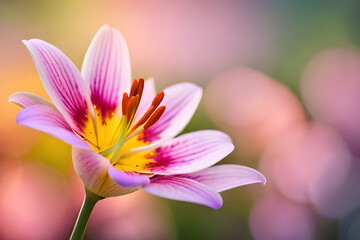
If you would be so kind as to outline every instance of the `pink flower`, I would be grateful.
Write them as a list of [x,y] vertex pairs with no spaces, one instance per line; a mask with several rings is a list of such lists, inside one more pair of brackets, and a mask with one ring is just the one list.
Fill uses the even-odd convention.
[[75,169],[89,191],[101,197],[110,197],[129,193],[139,189],[166,198],[202,204],[216,209],[222,207],[222,199],[219,192],[242,185],[266,181],[263,175],[250,168],[237,165],[223,165],[211,167],[235,149],[230,138],[222,132],[213,130],[204,130],[186,134],[176,137],[186,126],[196,109],[202,96],[202,89],[193,83],[180,83],[167,88],[156,95],[152,78],[146,81],[142,79],[136,80],[131,84],[130,62],[128,50],[125,40],[118,31],[105,25],[96,34],[87,52],[80,72],[70,60],[57,48],[41,40],[33,39],[24,42],[32,56],[43,84],[53,103],[42,98],[28,93],[15,93],[8,100],[22,107],[16,119],[19,124],[45,132],[73,145],[73,161]]

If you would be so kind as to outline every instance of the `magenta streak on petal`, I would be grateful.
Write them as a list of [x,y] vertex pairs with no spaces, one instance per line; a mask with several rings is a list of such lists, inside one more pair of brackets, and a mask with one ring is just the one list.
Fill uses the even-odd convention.
[[234,147],[229,137],[224,133],[214,130],[202,130],[195,132],[185,134],[171,140],[155,150],[152,162],[148,163],[146,167],[148,167],[152,173],[160,175],[168,175],[189,173],[201,170],[212,166],[233,151]]
[[75,134],[70,127],[67,122],[59,112],[53,108],[49,106],[45,105],[32,105],[27,107],[20,111],[16,118],[17,123],[21,125],[42,131],[58,138],[74,146],[85,149],[91,149],[88,144]]
[[[155,161],[148,164],[148,167],[150,167],[151,171],[161,171],[161,169],[166,170],[170,168],[175,168],[179,166],[189,165],[194,160],[198,159],[198,158],[207,154],[212,151],[214,147],[216,147],[220,142],[216,141],[212,143],[210,142],[206,142],[206,145],[200,146],[202,145],[197,145],[197,149],[193,149],[193,145],[192,141],[187,144],[184,142],[179,142],[175,144],[169,146],[163,147],[158,148],[155,155],[153,159]],[[180,151],[178,150],[180,146]]]
[[[72,102],[74,99],[69,94],[67,91],[59,91],[60,89],[59,86],[61,87],[61,82],[58,81],[59,77],[60,79],[59,75],[61,74],[61,76],[65,81],[64,83],[67,84],[67,83],[62,73],[60,70],[55,69],[55,66],[60,67],[57,64],[61,64],[58,61],[55,65],[54,62],[50,59],[55,57],[46,51],[48,50],[39,46],[34,46],[41,50],[41,51],[38,52],[43,56],[43,59],[47,61],[46,67],[47,69],[47,66],[51,66],[52,69],[48,69],[48,72],[52,72],[52,73],[57,75],[57,78],[55,78],[50,74],[49,76],[51,79],[53,83],[57,84],[54,88],[53,90],[57,92],[61,97],[62,95],[62,99],[61,99],[66,106],[70,108],[73,105],[69,105],[68,102],[64,102],[64,99],[70,99],[71,97]],[[62,94],[64,93],[68,94],[65,96]],[[65,90],[66,89],[61,89],[61,90]],[[46,56],[44,55],[45,53],[46,55]]]
[[[110,109],[113,110],[118,106],[119,98],[122,97],[121,93],[119,93],[119,85],[115,85],[115,82],[117,81],[106,81],[106,83],[105,87],[106,87],[108,92],[107,96],[107,100],[106,100]],[[115,67],[115,70],[112,69],[115,64],[116,66],[118,59],[118,58],[116,55],[112,57],[112,61],[114,61],[113,65],[109,63],[108,73],[109,77],[107,78],[111,79],[114,79],[117,74],[118,68]],[[110,48],[109,52],[110,51],[108,58],[109,58],[109,62],[111,57],[110,54],[115,54]],[[108,90],[111,89],[111,91]]]
[[[76,125],[77,131],[81,130],[87,120],[86,113],[87,115],[87,109],[86,102],[82,95],[79,91],[79,87],[75,81],[69,80],[77,78],[73,74],[69,77],[67,69],[71,66],[64,66],[65,63],[59,59],[55,59],[56,55],[50,53],[46,47],[41,47],[37,44],[32,46],[38,49],[37,52],[41,55],[43,60],[45,64],[43,64],[46,69],[48,77],[50,78],[51,90],[56,93],[56,95],[60,96],[60,100],[67,109],[71,119]],[[64,81],[60,81],[61,78]]]
[[[96,65],[96,69],[92,71],[90,75],[91,79],[91,100],[93,104],[97,106],[104,120],[105,120],[107,114],[115,110],[118,104],[119,96],[114,94],[114,93],[119,91],[119,86],[115,85],[116,81],[114,79],[118,70],[114,65],[116,66],[118,60],[117,56],[113,56],[115,49],[112,48],[114,39],[108,34],[102,37],[99,41],[102,41],[98,44],[102,45],[107,44],[102,48],[98,47],[96,53],[96,58],[100,60]],[[112,65],[109,61],[113,61]],[[120,81],[120,79],[117,80]]]
[[[98,65],[97,63],[96,68],[95,75],[91,77],[94,82],[94,83],[91,87],[91,99],[92,103],[98,107],[103,118],[106,118],[106,114],[107,112],[115,109],[116,105],[115,106],[111,106],[111,104],[106,102],[106,85],[104,82],[106,79],[107,72],[106,69],[108,65],[108,62],[106,66],[105,64],[106,52],[110,47],[110,43],[107,42],[105,38],[107,35],[101,39],[101,41],[107,43],[105,47],[103,49],[99,48],[98,47],[99,51],[98,53],[102,57],[98,56],[99,60],[100,58]],[[106,109],[107,107],[111,109]]]
[[176,117],[178,111],[180,111],[187,104],[187,100],[192,97],[192,93],[191,93],[184,96],[176,101],[170,103],[171,105],[172,106],[168,106],[163,115],[158,121],[158,122],[148,129],[143,132],[144,134],[144,141],[151,142],[161,139],[160,135],[163,131],[169,127],[173,118]]
[[[108,57],[110,62],[111,60],[115,62],[112,64],[108,63],[109,67],[108,69],[109,79],[112,79],[112,81],[106,81],[106,88],[109,93],[107,95],[108,97],[107,102],[109,103],[110,107],[112,107],[116,108],[118,104],[119,98],[123,96],[119,93],[119,85],[114,84],[121,79],[114,80],[118,74],[118,68],[116,67],[118,63],[119,58],[120,57],[115,54],[116,52],[110,48],[109,51]],[[111,45],[115,45],[114,40],[115,39],[111,38],[112,42]]]

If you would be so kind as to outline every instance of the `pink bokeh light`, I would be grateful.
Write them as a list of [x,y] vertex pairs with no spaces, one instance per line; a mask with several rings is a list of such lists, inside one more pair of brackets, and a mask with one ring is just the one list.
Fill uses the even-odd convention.
[[260,168],[272,183],[286,196],[296,201],[304,203],[312,203],[317,211],[321,214],[327,217],[336,217],[338,213],[338,208],[340,203],[334,202],[333,199],[342,187],[349,172],[351,164],[351,155],[347,147],[339,135],[332,130],[318,123],[309,123],[294,129],[275,141],[267,150],[262,158]]
[[358,52],[343,48],[334,48],[325,50],[315,55],[306,67],[302,76],[301,83],[301,92],[305,103],[313,117],[318,120],[326,123],[338,130],[354,153],[360,155],[360,130],[359,126],[360,118],[360,108],[356,107],[360,101],[360,55]]
[[242,156],[260,156],[267,146],[279,136],[293,127],[303,123],[305,119],[304,113],[300,104],[294,95],[285,86],[271,78],[257,71],[246,68],[236,68],[219,75],[213,79],[205,90],[204,101],[205,107],[208,114],[211,119],[218,127],[231,135],[236,145],[236,153]]
[[263,198],[257,203],[252,212],[249,220],[251,233],[255,240],[309,240],[316,239],[315,220],[311,210],[305,206],[294,202],[278,195],[270,195]]
[[0,199],[0,209],[1,213],[0,218],[0,238],[5,239],[63,239],[68,235],[64,231],[67,226],[67,219],[69,207],[69,192],[66,183],[65,178],[58,173],[55,169],[40,163],[28,163],[24,165],[16,161],[16,158],[12,160],[1,165],[1,172],[0,184],[2,192],[5,192]]

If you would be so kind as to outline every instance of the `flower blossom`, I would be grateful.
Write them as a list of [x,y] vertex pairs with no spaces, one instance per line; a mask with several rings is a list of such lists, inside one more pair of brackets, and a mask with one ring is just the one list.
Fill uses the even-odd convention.
[[139,189],[165,198],[198,203],[217,209],[222,206],[222,199],[219,192],[242,185],[260,182],[265,184],[265,177],[255,170],[244,166],[226,164],[211,167],[233,151],[234,147],[229,136],[217,130],[203,130],[177,136],[185,127],[194,113],[202,96],[202,89],[193,83],[181,83],[171,86],[156,94],[153,80],[138,79],[131,82],[131,77],[129,53],[125,40],[117,30],[104,25],[96,34],[89,47],[84,59],[81,71],[57,48],[50,44],[38,39],[23,41],[32,56],[42,82],[52,102],[30,93],[14,93],[8,100],[23,108],[18,114],[16,118],[18,124],[45,132],[72,145],[72,153],[75,170],[84,183],[87,190],[103,198],[126,194]]

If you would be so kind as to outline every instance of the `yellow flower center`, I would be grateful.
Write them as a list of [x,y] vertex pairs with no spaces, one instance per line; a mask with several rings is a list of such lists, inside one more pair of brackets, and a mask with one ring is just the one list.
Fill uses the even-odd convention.
[[83,130],[83,139],[89,143],[93,150],[107,158],[114,166],[120,170],[130,172],[136,172],[149,173],[149,163],[153,162],[154,153],[152,150],[137,152],[131,152],[132,149],[149,145],[149,142],[144,141],[143,135],[143,131],[156,123],[165,111],[165,106],[159,106],[164,96],[163,92],[158,93],[154,99],[151,105],[144,115],[135,124],[133,121],[141,99],[144,85],[144,80],[139,78],[139,81],[134,80],[129,94],[124,92],[122,103],[122,115],[120,116],[113,111],[107,113],[103,115],[96,105],[93,106],[94,114],[94,119],[89,118]]

